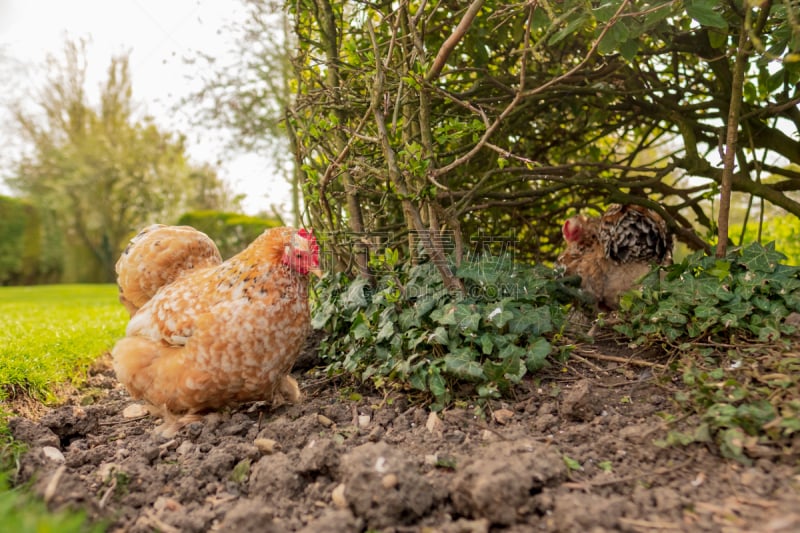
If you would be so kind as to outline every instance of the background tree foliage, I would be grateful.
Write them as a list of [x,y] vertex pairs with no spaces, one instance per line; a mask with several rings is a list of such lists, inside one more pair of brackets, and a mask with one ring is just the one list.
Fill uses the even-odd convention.
[[184,103],[196,108],[196,124],[205,128],[212,125],[231,135],[228,139],[228,148],[233,151],[256,152],[269,157],[291,186],[292,224],[302,224],[300,179],[290,136],[286,134],[286,114],[293,98],[292,69],[291,61],[294,47],[294,39],[280,0],[245,1],[248,14],[245,25],[230,25],[224,29],[232,38],[233,48],[229,55],[235,59],[226,58],[222,61],[217,57],[199,53],[189,61],[198,66],[198,75],[203,81],[201,90],[187,98]]
[[[410,258],[418,245],[425,247],[449,285],[459,285],[442,256],[450,242],[458,260],[478,235],[513,236],[519,257],[552,260],[561,245],[558,225],[575,210],[599,211],[610,202],[636,202],[659,210],[682,243],[707,250],[717,228],[717,209],[727,153],[731,188],[755,199],[756,207],[777,206],[796,216],[800,207],[793,195],[800,185],[796,164],[800,158],[798,79],[800,75],[800,9],[795,2],[635,1],[586,2],[581,0],[517,2],[394,1],[390,2],[301,0],[287,4],[299,44],[295,64],[297,91],[290,113],[290,128],[304,175],[306,206],[313,226],[323,230],[342,267],[369,273],[365,247],[400,246]],[[352,239],[361,234],[402,236],[403,241]]]
[[146,224],[160,222],[174,223],[180,214],[190,209],[231,208],[230,193],[211,167],[194,165],[188,161],[183,137],[162,131],[148,117],[138,121],[134,113],[127,55],[113,58],[108,68],[106,80],[101,88],[99,105],[93,107],[87,95],[85,51],[83,43],[67,42],[64,59],[49,58],[49,77],[41,93],[30,100],[17,103],[13,110],[15,120],[28,148],[18,159],[15,174],[6,181],[12,189],[32,202],[65,232],[65,252],[74,256],[66,265],[72,265],[74,272],[65,272],[66,281],[113,281],[116,259],[133,231]]

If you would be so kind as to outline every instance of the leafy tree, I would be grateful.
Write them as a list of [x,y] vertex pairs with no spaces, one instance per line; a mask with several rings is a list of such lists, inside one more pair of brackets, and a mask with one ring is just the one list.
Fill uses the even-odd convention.
[[29,104],[20,102],[13,110],[16,122],[29,148],[18,161],[15,175],[6,181],[17,192],[27,197],[41,208],[54,213],[77,257],[87,262],[88,268],[74,276],[80,280],[113,281],[116,258],[132,232],[142,225],[157,221],[174,222],[181,213],[193,208],[231,208],[229,192],[210,167],[193,166],[187,159],[183,137],[161,131],[150,118],[136,119],[133,112],[132,90],[127,55],[112,58],[101,92],[99,105],[94,107],[89,103],[85,87],[85,44],[67,42],[63,63],[52,56],[47,60],[50,74],[42,93]]
[[637,202],[659,210],[679,238],[693,248],[711,248],[695,227],[714,233],[719,225],[709,212],[707,200],[729,189],[757,197],[798,216],[800,207],[790,194],[800,186],[800,177],[789,165],[800,157],[797,80],[800,76],[800,9],[792,2],[637,1],[621,0],[588,3],[580,0],[510,3],[497,1],[389,2],[302,0],[289,5],[299,44],[295,59],[298,93],[290,115],[306,183],[305,197],[313,222],[333,238],[329,247],[354,263],[356,271],[368,272],[363,240],[353,243],[337,236],[363,232],[407,234],[407,257],[412,257],[419,239],[451,286],[459,285],[442,256],[438,236],[447,231],[455,242],[456,259],[478,233],[514,236],[521,255],[537,259],[552,259],[560,246],[559,223],[571,210],[600,210],[610,202]]

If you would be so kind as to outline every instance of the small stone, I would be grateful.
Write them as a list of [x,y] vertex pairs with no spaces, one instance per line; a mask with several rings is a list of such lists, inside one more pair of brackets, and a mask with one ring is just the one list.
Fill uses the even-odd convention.
[[184,441],[177,447],[176,452],[180,455],[186,455],[190,453],[194,448],[194,444],[189,440]]
[[317,421],[322,425],[326,427],[331,427],[335,424],[334,423],[331,419],[322,414],[318,414],[317,417]]
[[507,409],[500,409],[493,412],[493,417],[495,421],[499,424],[504,425],[510,421],[514,416],[514,412]]
[[495,442],[500,440],[499,436],[494,432],[487,429],[486,429],[481,432],[481,439],[486,442]]
[[265,454],[270,455],[280,448],[276,440],[265,438],[258,438],[254,440],[254,444],[259,451]]
[[127,419],[138,418],[146,416],[150,413],[147,407],[142,404],[131,404],[125,408],[122,412],[122,416]]
[[435,454],[429,454],[424,456],[424,464],[431,466],[436,466],[438,462],[438,456]]
[[43,454],[48,460],[59,463],[65,463],[65,457],[61,451],[57,448],[52,446],[44,446],[42,449]]
[[173,499],[161,496],[156,499],[152,507],[157,511],[180,511],[184,508],[180,503]]
[[447,432],[445,436],[445,440],[452,443],[459,444],[465,442],[467,437],[466,433],[460,430],[453,430]]
[[380,425],[376,425],[370,432],[367,438],[370,442],[375,442],[379,441],[385,432],[385,430]]
[[572,387],[565,391],[561,404],[560,412],[561,416],[570,420],[578,422],[588,422],[595,418],[597,414],[601,411],[601,406],[597,404],[596,400],[592,394],[592,381],[585,379],[574,383]]
[[381,479],[381,483],[384,488],[388,490],[393,488],[398,485],[398,479],[396,474],[391,473],[386,475]]
[[186,428],[186,430],[190,438],[196,439],[200,436],[203,430],[203,423],[198,421],[199,422],[193,422],[189,424]]
[[428,416],[425,426],[428,432],[434,434],[441,434],[443,431],[443,423],[439,417],[436,412],[431,412]]
[[332,492],[331,496],[332,502],[334,506],[340,509],[346,509],[348,506],[345,496],[345,483],[340,483]]
[[371,417],[368,415],[359,415],[358,418],[358,425],[360,428],[364,428],[368,427],[371,421]]
[[143,450],[141,454],[146,461],[151,462],[158,458],[160,453],[158,446],[150,445],[151,446],[146,446]]

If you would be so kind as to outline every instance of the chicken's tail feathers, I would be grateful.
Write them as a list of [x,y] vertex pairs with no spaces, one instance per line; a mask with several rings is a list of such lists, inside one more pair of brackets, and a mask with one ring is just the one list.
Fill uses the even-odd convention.
[[156,294],[160,288],[173,282],[187,272],[206,267],[219,265],[223,260],[215,243],[206,234],[188,226],[168,226],[156,224],[145,228],[133,237],[115,265],[121,301],[132,315]]
[[626,263],[636,261],[644,261],[665,264],[672,259],[673,238],[663,218],[653,210],[638,205],[628,204],[624,205],[614,204],[602,215],[600,234],[606,257],[618,263]]

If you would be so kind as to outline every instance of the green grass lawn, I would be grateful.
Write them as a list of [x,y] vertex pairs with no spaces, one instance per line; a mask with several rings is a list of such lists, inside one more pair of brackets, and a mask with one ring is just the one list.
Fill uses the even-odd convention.
[[10,390],[23,391],[40,400],[53,401],[54,385],[69,382],[79,384],[85,377],[87,368],[101,355],[112,347],[115,341],[123,336],[128,317],[117,297],[116,285],[53,285],[29,287],[0,287],[0,399],[5,399]]
[[[91,363],[112,347],[116,340],[123,336],[128,317],[127,313],[119,302],[116,285],[54,285],[30,287],[0,287],[0,400],[7,398],[10,391],[25,393],[38,400],[55,401],[57,386],[64,383],[81,384]],[[0,471],[0,531],[66,533],[103,530],[103,525],[89,526],[81,514],[63,513],[52,514],[47,512],[44,504],[25,490],[9,489],[6,482],[6,473]],[[8,413],[0,407],[0,462],[5,470],[13,467],[13,456],[18,450],[18,445],[10,441],[4,418]]]

